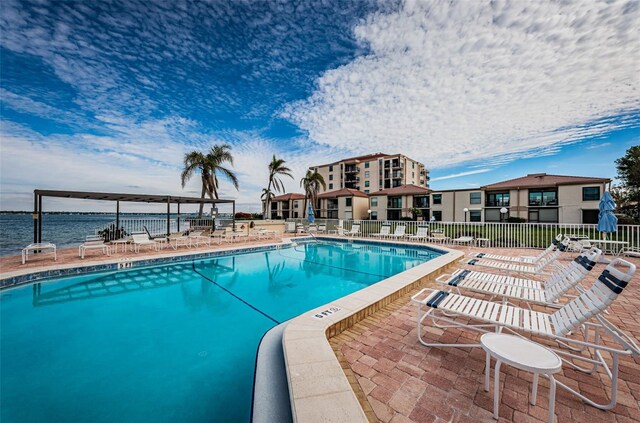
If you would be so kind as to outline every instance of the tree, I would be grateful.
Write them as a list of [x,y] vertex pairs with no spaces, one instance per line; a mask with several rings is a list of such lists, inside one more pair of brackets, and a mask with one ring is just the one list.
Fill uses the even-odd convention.
[[[266,190],[272,193],[273,191],[278,192],[284,192],[284,185],[279,176],[287,176],[293,179],[293,175],[291,173],[291,169],[285,166],[286,161],[282,159],[277,159],[274,153],[271,161],[268,166],[269,174],[268,184]],[[267,213],[270,209],[271,198],[267,197],[265,204],[264,215],[267,216]]]
[[309,200],[315,213],[315,206],[317,203],[317,196],[319,192],[321,187],[326,191],[326,184],[323,176],[316,171],[307,170],[307,172],[300,182],[300,186],[304,189],[305,195],[303,213],[307,212],[307,200]]
[[629,214],[636,219],[640,219],[640,146],[633,146],[627,150],[624,156],[616,160],[617,171],[618,173],[617,177],[623,183],[618,193],[618,197],[623,199],[622,204],[619,204],[619,208],[624,212]]
[[[261,196],[261,200],[266,204],[266,203],[270,203],[274,196],[274,194],[269,190],[265,188],[263,188]],[[270,210],[265,208],[265,209],[263,213],[263,219],[267,219],[270,214]]]
[[[231,147],[227,144],[215,145],[205,154],[199,151],[193,151],[185,154],[183,170],[181,174],[181,183],[182,189],[195,173],[199,173],[201,177],[202,188],[201,189],[201,198],[203,199],[207,196],[212,199],[219,199],[219,182],[218,177],[220,176],[230,181],[237,190],[239,189],[238,179],[234,172],[224,165],[227,163],[233,166],[233,157],[231,151]],[[201,202],[199,210],[199,217],[201,217],[203,212],[204,202]]]

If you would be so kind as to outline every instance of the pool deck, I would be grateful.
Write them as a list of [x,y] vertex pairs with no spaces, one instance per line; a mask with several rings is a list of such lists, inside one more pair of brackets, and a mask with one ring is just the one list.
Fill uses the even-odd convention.
[[[492,390],[486,393],[483,387],[485,355],[482,349],[442,348],[428,348],[417,341],[416,306],[409,298],[420,289],[416,288],[329,340],[370,422],[400,423],[413,422],[495,422],[492,417]],[[613,410],[604,411],[585,404],[561,388],[557,389],[556,412],[558,422],[640,422],[640,357],[632,358],[624,355],[621,359],[617,406]],[[529,405],[531,374],[503,365],[501,376],[504,384],[500,406],[500,421],[529,422],[547,421],[548,405],[548,382],[542,377],[536,406]],[[638,272],[610,308],[609,320],[636,340],[640,338],[640,276]],[[601,371],[593,376],[570,370],[565,366],[558,379],[604,402],[609,402],[603,386],[610,386]],[[435,330],[431,327],[429,339],[438,342],[477,342],[480,335],[457,329]],[[604,268],[605,264],[598,264],[582,283],[589,287]],[[501,255],[525,255],[533,251],[520,250],[495,250]],[[561,259],[567,261],[575,255],[567,254]],[[629,259],[635,264],[640,267],[640,259]],[[423,287],[435,286],[435,282],[429,281]],[[468,248],[457,248],[466,252]]]
[[[470,249],[463,247],[444,248],[447,254],[292,319],[285,331],[283,342],[294,420],[298,422],[324,421],[329,422],[492,422],[492,396],[483,389],[484,354],[481,349],[431,348],[424,346],[417,341],[416,308],[409,298],[424,287],[435,287],[434,279],[445,271],[449,273],[459,266],[458,259]],[[559,421],[640,422],[640,358],[621,357],[618,406],[610,411],[603,411],[587,405],[560,388],[557,393],[556,412]],[[273,244],[274,239],[238,243],[154,251],[122,252],[108,256],[92,252],[85,260],[79,259],[77,248],[60,249],[57,262],[46,257],[38,258],[22,266],[19,256],[0,258],[0,278],[49,269],[118,262],[125,259],[141,259],[226,250]],[[501,421],[530,422],[547,421],[548,383],[541,379],[537,406],[529,405],[531,374],[503,366],[504,385],[500,409]],[[636,274],[623,293],[610,308],[609,320],[635,339],[640,339],[640,274]],[[565,368],[559,378],[570,385],[606,401],[602,374],[586,375]],[[434,331],[430,329],[431,339],[449,343],[477,341],[477,335],[456,329]],[[584,281],[585,286],[592,284],[605,266],[600,263]],[[503,255],[526,255],[534,251],[490,249]],[[567,261],[574,257],[566,252],[561,259]],[[640,258],[631,260],[640,268]]]

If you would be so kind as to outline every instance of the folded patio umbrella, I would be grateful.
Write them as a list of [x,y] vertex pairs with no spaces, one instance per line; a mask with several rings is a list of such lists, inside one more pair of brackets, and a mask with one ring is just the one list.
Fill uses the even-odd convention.
[[309,223],[314,223],[315,219],[313,208],[311,204],[309,204],[308,211],[308,216],[307,218]]
[[605,191],[600,201],[599,206],[598,231],[602,233],[612,233],[617,231],[617,218],[613,212],[616,207],[616,205],[609,191]]

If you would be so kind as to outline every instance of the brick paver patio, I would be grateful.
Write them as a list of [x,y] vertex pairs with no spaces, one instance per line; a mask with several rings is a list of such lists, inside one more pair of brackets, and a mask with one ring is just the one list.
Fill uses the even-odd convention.
[[[415,292],[396,301],[342,333],[329,339],[370,421],[399,423],[410,422],[492,422],[492,390],[486,393],[483,388],[485,355],[483,349],[441,348],[424,347],[417,339],[416,307],[409,299]],[[585,404],[562,388],[558,388],[556,400],[556,414],[558,422],[623,422],[640,421],[640,358],[622,357],[621,362],[617,405],[612,411],[603,411]],[[529,404],[532,375],[504,365],[500,371],[503,385],[500,407],[500,421],[529,422],[547,421],[548,405],[548,382],[542,377],[536,406]],[[640,274],[636,275],[624,292],[612,305],[608,319],[635,339],[640,339]],[[557,378],[572,387],[608,403],[604,387],[609,385],[601,371],[593,376],[568,369],[566,365]],[[441,330],[430,328],[430,339],[448,343],[478,342],[479,334],[458,329]],[[599,263],[584,282],[585,286],[590,286],[605,267]],[[496,250],[503,254],[514,254],[507,250]],[[565,255],[562,260],[568,260],[574,256]],[[631,259],[636,265],[640,265],[640,260]],[[518,249],[517,254],[530,253]]]

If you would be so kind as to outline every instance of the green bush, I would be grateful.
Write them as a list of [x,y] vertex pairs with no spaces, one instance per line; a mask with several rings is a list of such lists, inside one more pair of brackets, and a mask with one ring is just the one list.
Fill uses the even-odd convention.
[[507,222],[512,223],[525,223],[526,221],[526,219],[525,218],[517,217],[508,217],[507,220]]

